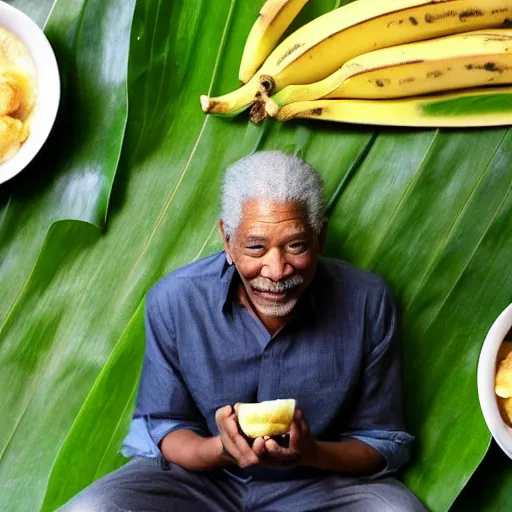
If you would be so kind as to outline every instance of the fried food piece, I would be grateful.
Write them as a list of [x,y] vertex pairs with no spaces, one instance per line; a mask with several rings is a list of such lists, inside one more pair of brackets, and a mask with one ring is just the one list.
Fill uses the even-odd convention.
[[496,375],[495,388],[496,395],[502,398],[512,398],[512,352],[507,355],[507,357],[500,362],[498,368]]
[[0,27],[0,163],[4,162],[14,155],[29,135],[29,128],[38,98],[37,75],[37,70],[28,48],[17,35],[4,27]]
[[512,428],[512,398],[503,398],[497,397],[498,408],[501,416],[506,425]]
[[9,65],[13,65],[18,69],[25,74],[32,74],[34,70],[34,64],[30,52],[27,47],[16,34],[4,27],[0,26],[0,63]]
[[[0,76],[0,115],[9,115],[22,121],[26,121],[32,112],[35,104],[35,97],[33,85],[28,77],[16,71],[11,70],[3,72]],[[9,101],[5,101],[5,110],[2,109],[3,106],[2,97]]]
[[9,115],[23,121],[28,121],[37,100],[37,71],[30,53],[26,45],[20,40],[18,36],[4,27],[0,27],[0,115]]
[[20,108],[22,99],[16,87],[13,87],[13,85],[7,81],[3,80],[0,80],[0,116],[10,115],[16,112]]
[[21,145],[27,138],[29,134],[29,130],[27,126],[19,120],[8,116],[2,116],[0,119],[0,164],[13,156],[17,152]]

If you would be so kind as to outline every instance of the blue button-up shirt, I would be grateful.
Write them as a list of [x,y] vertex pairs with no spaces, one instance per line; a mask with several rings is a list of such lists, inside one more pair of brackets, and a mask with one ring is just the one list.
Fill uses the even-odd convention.
[[[413,438],[405,432],[402,418],[401,347],[396,309],[389,290],[382,278],[338,260],[321,258],[313,281],[297,305],[300,313],[272,338],[258,319],[238,301],[236,291],[240,281],[234,266],[228,266],[223,252],[190,264],[167,275],[152,288],[147,297],[145,314],[146,348],[137,402],[130,432],[124,442],[122,451],[127,456],[139,455],[161,457],[158,446],[163,437],[174,430],[188,428],[205,436],[216,435],[215,411],[222,406],[239,402],[257,402],[282,398],[294,398],[303,413],[312,435],[317,440],[338,441],[346,437],[356,438],[375,448],[386,461],[385,473],[395,471],[408,460],[409,445]],[[263,472],[285,472],[299,476],[303,468],[281,470],[254,468],[245,470],[231,469],[240,477],[262,477]]]

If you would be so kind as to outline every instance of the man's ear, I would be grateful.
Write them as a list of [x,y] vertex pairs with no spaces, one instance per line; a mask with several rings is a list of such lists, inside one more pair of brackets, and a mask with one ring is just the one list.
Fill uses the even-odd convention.
[[226,259],[229,265],[233,265],[233,259],[231,254],[231,250],[229,246],[229,237],[225,234],[223,222],[221,218],[218,223],[218,226],[226,255]]
[[319,246],[319,253],[322,253],[324,250],[326,242],[328,226],[328,220],[326,216],[325,218],[318,238]]

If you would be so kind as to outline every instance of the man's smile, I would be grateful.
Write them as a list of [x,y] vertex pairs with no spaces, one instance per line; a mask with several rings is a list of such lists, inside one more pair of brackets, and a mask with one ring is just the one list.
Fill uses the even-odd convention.
[[269,301],[278,302],[285,301],[294,290],[294,289],[289,290],[281,292],[276,292],[261,290],[251,287],[253,291],[257,296]]

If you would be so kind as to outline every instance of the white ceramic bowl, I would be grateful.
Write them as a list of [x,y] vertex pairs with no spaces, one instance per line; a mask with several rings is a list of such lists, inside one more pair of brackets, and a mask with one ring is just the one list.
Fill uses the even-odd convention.
[[19,173],[28,165],[42,147],[49,135],[57,114],[60,98],[60,78],[56,59],[52,48],[46,37],[39,27],[25,14],[4,2],[0,0],[0,25],[10,30],[18,36],[28,48],[36,65],[39,96],[30,125],[30,135],[18,151],[12,158],[0,165],[0,183],[5,182]]
[[512,326],[512,304],[510,304],[499,316],[491,327],[484,341],[479,358],[477,374],[478,394],[481,408],[484,418],[491,433],[496,442],[508,457],[512,459],[512,429],[506,425],[502,419],[500,414],[494,389],[495,385],[496,363],[498,352],[507,334],[510,330]]

